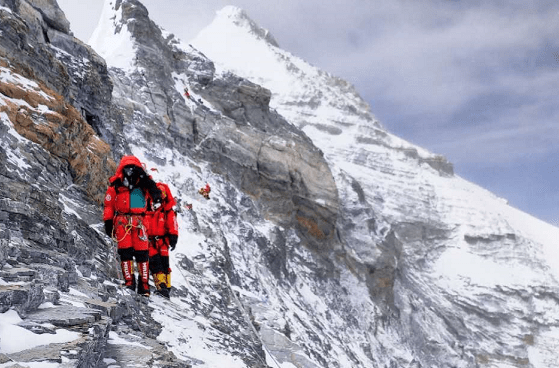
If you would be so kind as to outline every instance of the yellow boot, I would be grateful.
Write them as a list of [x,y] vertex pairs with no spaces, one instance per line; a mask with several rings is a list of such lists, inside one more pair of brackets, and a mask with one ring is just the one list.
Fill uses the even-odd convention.
[[163,287],[161,286],[165,286],[166,280],[165,275],[163,272],[159,272],[153,275],[154,283],[158,291],[159,290]]
[[169,298],[169,291],[166,285],[167,279],[166,280],[166,276],[167,275],[162,272],[158,272],[158,273],[154,275],[154,282],[157,288],[156,292],[161,295],[167,298]]
[[171,287],[171,274],[170,269],[166,275],[165,273],[165,282],[166,286],[170,291]]

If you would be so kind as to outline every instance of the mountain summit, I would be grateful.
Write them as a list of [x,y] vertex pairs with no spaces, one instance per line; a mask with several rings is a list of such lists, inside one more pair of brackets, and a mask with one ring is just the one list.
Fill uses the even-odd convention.
[[[90,48],[51,21],[48,15],[53,2],[0,0],[0,68],[0,354],[0,364],[57,364],[88,367],[126,366],[263,368],[374,367],[555,367],[558,342],[559,258],[556,254],[559,230],[509,206],[506,201],[455,175],[448,160],[392,135],[376,119],[352,85],[279,48],[276,41],[237,7],[225,7],[189,46],[182,43],[151,20],[145,7],[138,0],[107,0]],[[139,157],[155,180],[167,183],[178,203],[179,241],[170,258],[173,282],[170,301],[153,295],[147,302],[122,289],[112,241],[103,232],[101,200],[117,161],[127,153]],[[212,188],[209,200],[198,193],[207,182]]]
[[[377,366],[398,360],[397,366],[469,367],[474,366],[517,366],[518,362],[530,362],[536,366],[547,367],[553,359],[549,353],[557,345],[552,338],[554,327],[541,325],[534,310],[545,311],[547,321],[558,321],[551,313],[553,300],[542,295],[541,289],[556,293],[559,273],[556,241],[557,229],[509,206],[506,201],[454,175],[452,165],[443,158],[402,140],[386,131],[370,113],[367,105],[349,84],[258,38],[219,15],[192,43],[214,61],[219,70],[230,71],[272,90],[271,106],[306,133],[323,152],[334,174],[341,205],[337,226],[344,262],[368,288],[367,299],[375,305],[370,312],[360,316],[356,328],[361,330],[373,352],[371,360],[358,366]],[[390,321],[379,330],[378,321],[385,318]],[[381,352],[389,350],[391,358]]]
[[233,24],[244,32],[254,36],[265,41],[272,46],[279,47],[278,43],[268,30],[261,27],[254,22],[243,9],[235,6],[226,6],[216,13],[216,17],[213,22],[215,24],[223,24],[225,27],[229,24]]

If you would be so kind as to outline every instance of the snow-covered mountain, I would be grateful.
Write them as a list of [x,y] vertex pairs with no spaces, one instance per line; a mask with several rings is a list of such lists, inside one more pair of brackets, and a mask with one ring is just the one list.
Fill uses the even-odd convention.
[[[90,42],[95,51],[72,37],[54,1],[0,1],[1,33],[13,36],[0,42],[0,158],[0,307],[0,364],[55,366],[256,367],[553,367],[559,364],[556,351],[559,346],[559,257],[555,253],[559,230],[513,208],[503,200],[455,175],[450,162],[387,132],[351,85],[280,49],[273,36],[236,7],[225,7],[189,46],[150,21],[147,11],[138,0],[106,0],[100,23]],[[179,243],[171,258],[174,289],[170,302],[154,295],[146,306],[120,290],[110,242],[102,233],[99,198],[106,188],[104,182],[122,154],[133,153],[146,163],[155,179],[167,182],[179,201]],[[196,191],[207,182],[212,185],[211,200],[204,200]],[[10,335],[25,335],[25,344],[10,344]],[[55,65],[61,76],[44,66]]]
[[[214,61],[219,70],[229,70],[271,90],[272,94],[270,105],[291,122],[301,128],[325,154],[334,174],[343,210],[339,226],[341,242],[357,262],[367,265],[376,265],[381,252],[375,244],[379,240],[367,233],[367,223],[373,220],[381,234],[392,231],[400,247],[395,259],[394,306],[405,334],[414,339],[423,336],[424,347],[431,345],[446,351],[449,331],[458,341],[469,340],[471,357],[478,355],[488,356],[488,364],[503,364],[524,349],[523,359],[545,365],[546,358],[539,359],[554,350],[554,332],[543,329],[541,335],[533,334],[536,308],[556,322],[556,300],[541,296],[539,291],[527,298],[526,290],[557,290],[557,229],[507,205],[506,201],[454,175],[450,164],[440,156],[433,155],[386,132],[369,112],[367,105],[347,83],[314,67],[278,47],[263,36],[269,34],[252,22],[240,8],[228,7],[220,11],[210,25],[191,43]],[[501,358],[495,352],[507,335],[517,342],[503,349]],[[458,365],[463,356],[452,364],[440,352],[434,362]],[[535,342],[529,346],[523,343],[527,335],[533,336]],[[480,311],[486,312],[477,319],[471,316]],[[491,320],[504,318],[496,327]],[[469,344],[461,344],[465,350]]]

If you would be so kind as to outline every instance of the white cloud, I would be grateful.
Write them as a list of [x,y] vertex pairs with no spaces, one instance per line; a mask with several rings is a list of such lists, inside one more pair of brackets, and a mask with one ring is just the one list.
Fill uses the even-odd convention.
[[[503,73],[508,69],[510,60],[529,51],[536,53],[546,39],[553,37],[559,30],[559,18],[557,14],[528,15],[524,14],[504,15],[497,11],[489,11],[485,9],[471,9],[464,12],[444,13],[445,24],[436,27],[432,24],[440,15],[437,11],[427,14],[426,9],[418,9],[419,5],[402,7],[401,18],[396,18],[393,25],[374,35],[363,45],[356,49],[346,48],[343,52],[343,56],[320,53],[320,62],[336,74],[346,73],[345,77],[353,81],[372,85],[384,99],[388,99],[418,113],[449,113],[476,95],[487,93],[495,88],[502,89],[493,79],[483,76],[487,71]],[[423,21],[414,21],[409,12],[421,13],[414,17],[427,18]],[[375,91],[371,87],[370,96],[373,100]],[[383,16],[376,14],[372,19]],[[525,57],[534,56],[528,53]]]

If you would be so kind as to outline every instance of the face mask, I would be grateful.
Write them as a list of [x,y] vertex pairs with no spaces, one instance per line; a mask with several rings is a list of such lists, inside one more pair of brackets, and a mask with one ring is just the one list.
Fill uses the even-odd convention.
[[124,176],[129,177],[131,177],[133,174],[135,170],[135,168],[133,167],[125,167],[123,170]]
[[138,168],[134,166],[131,166],[123,168],[123,184],[130,189],[132,189],[138,182],[139,176],[140,178],[140,173]]

